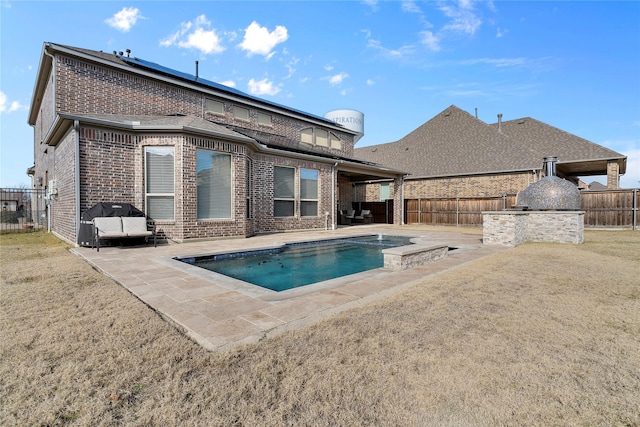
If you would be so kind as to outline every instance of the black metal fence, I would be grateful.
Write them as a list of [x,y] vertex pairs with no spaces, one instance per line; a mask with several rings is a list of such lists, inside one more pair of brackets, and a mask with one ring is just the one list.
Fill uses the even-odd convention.
[[0,204],[1,208],[0,217],[0,233],[27,232],[45,228],[47,224],[45,191],[40,189],[18,188],[0,188]]

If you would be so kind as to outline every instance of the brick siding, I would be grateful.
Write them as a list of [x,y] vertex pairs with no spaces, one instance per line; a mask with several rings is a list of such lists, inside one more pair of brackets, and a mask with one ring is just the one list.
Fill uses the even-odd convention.
[[[157,227],[161,235],[177,241],[198,238],[241,236],[264,232],[323,228],[326,224],[325,212],[332,212],[333,165],[257,153],[247,146],[224,141],[173,134],[147,134],[130,131],[117,131],[82,124],[79,131],[80,212],[99,202],[109,201],[131,203],[145,212],[144,151],[146,146],[170,145],[175,147],[175,221],[158,221]],[[55,232],[73,243],[76,239],[75,160],[75,129],[71,131],[56,147],[40,143],[51,127],[57,113],[144,115],[182,114],[205,118],[216,122],[279,135],[274,144],[319,153],[346,156],[353,155],[353,135],[330,128],[325,128],[341,139],[341,150],[300,143],[300,130],[309,126],[320,127],[312,118],[308,121],[276,113],[269,108],[238,104],[216,96],[211,89],[189,89],[57,53],[36,121],[34,136],[35,162],[35,178],[42,177],[44,182],[56,178],[60,195],[52,202],[52,221]],[[227,220],[197,221],[195,152],[198,147],[232,154],[233,191],[232,218]],[[319,170],[318,217],[299,217],[299,193],[296,198],[296,216],[288,218],[273,218],[273,168],[278,165],[295,167],[298,181],[300,167]],[[253,218],[247,220],[246,191],[246,159],[252,160]],[[224,114],[204,113],[206,99],[217,100],[224,103]],[[234,104],[249,109],[249,121],[236,119],[233,114]],[[271,125],[258,124],[258,112],[272,116]]]

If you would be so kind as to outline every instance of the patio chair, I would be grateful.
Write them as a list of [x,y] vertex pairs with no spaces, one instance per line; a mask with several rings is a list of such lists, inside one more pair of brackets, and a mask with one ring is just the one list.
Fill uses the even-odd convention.
[[373,215],[372,215],[370,210],[361,210],[353,219],[357,222],[361,222],[365,224],[369,224],[372,223],[373,219]]

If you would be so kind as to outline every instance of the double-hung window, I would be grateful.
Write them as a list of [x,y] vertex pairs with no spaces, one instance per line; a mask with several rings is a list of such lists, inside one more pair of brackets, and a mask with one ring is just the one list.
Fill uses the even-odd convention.
[[147,215],[155,220],[174,220],[174,147],[145,147],[145,194]]
[[198,149],[196,154],[197,176],[197,220],[214,219],[229,219],[232,215],[232,180],[231,155],[228,154]]
[[318,180],[319,174],[318,170],[306,169],[300,169],[300,214],[302,217],[313,216],[318,216]]
[[283,217],[294,216],[295,212],[295,169],[288,167],[280,167],[276,166],[274,169],[274,217]]

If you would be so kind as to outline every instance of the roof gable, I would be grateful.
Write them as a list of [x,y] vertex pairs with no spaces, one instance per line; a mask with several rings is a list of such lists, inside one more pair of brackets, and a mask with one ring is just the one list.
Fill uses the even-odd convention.
[[624,173],[626,168],[626,157],[619,153],[529,117],[492,124],[487,124],[453,105],[396,142],[354,149],[354,156],[365,160],[409,171],[413,177],[427,177],[465,175],[542,169],[544,156],[558,156],[558,170],[571,175],[591,175],[606,174],[606,164],[608,160],[617,160],[620,166],[620,173]]
[[541,164],[541,159],[537,159],[534,165],[529,160],[534,155],[529,149],[518,144],[509,137],[457,107],[452,105],[398,141],[391,143],[359,148],[355,150],[355,156],[370,161],[409,171],[415,177],[444,176],[530,169]]
[[529,117],[506,121],[500,124],[496,123],[491,125],[496,131],[499,127],[503,133],[525,145],[531,147],[540,159],[546,156],[558,156],[559,163],[563,163],[588,159],[617,159],[625,157],[624,155],[555,127]]

